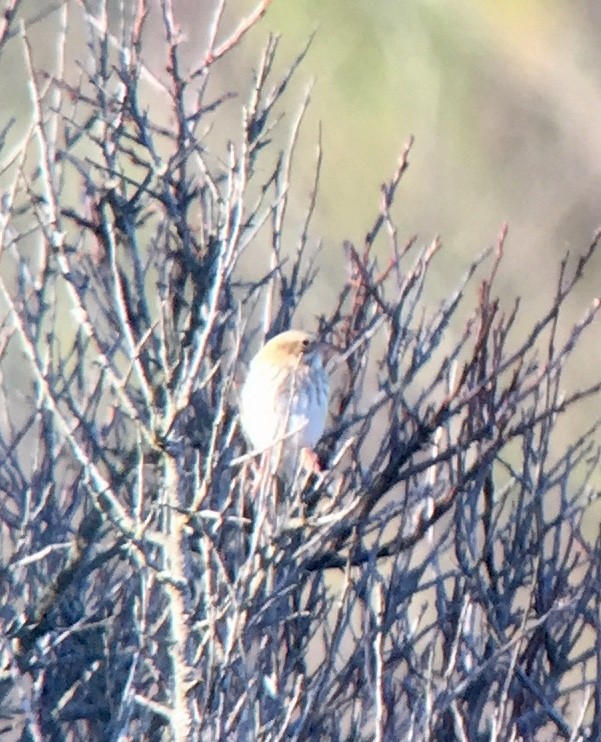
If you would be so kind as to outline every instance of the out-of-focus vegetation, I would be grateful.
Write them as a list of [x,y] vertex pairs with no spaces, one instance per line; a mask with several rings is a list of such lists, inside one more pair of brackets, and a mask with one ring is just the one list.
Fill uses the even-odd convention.
[[[373,196],[411,133],[417,138],[411,168],[397,210],[404,228],[427,241],[436,232],[444,236],[449,264],[458,263],[458,275],[473,252],[488,244],[501,222],[510,224],[512,243],[519,246],[512,260],[516,271],[505,279],[528,300],[538,293],[529,276],[536,272],[538,286],[552,278],[556,257],[588,240],[600,221],[597,195],[601,189],[601,64],[598,53],[601,14],[595,2],[567,3],[556,0],[533,0],[529,3],[455,0],[445,3],[411,0],[400,3],[384,0],[274,0],[261,21],[223,68],[224,87],[247,80],[251,63],[269,31],[282,35],[277,66],[283,68],[315,32],[314,40],[303,66],[307,79],[315,77],[304,137],[316,139],[320,121],[325,153],[320,197],[316,210],[316,226],[335,265],[341,230],[351,239],[362,239],[362,225],[373,204]],[[191,64],[199,61],[207,35],[207,21],[216,2],[181,0],[176,5],[186,46],[182,57]],[[4,111],[23,111],[26,95],[18,81],[23,58],[15,46],[4,63],[13,71],[0,81]],[[30,30],[41,66],[56,63],[56,13]],[[84,27],[70,20],[69,39],[71,52],[84,47]],[[226,6],[226,18],[241,17],[253,7],[251,0],[236,0]],[[158,22],[145,31],[145,43],[159,47],[162,31]],[[297,178],[311,178],[311,161],[299,162]],[[29,0],[23,4],[23,15],[35,16],[40,4]],[[150,88],[148,101],[160,105],[160,97]],[[157,71],[164,60],[159,52],[155,59]],[[240,109],[232,108],[232,128]],[[89,9],[100,8],[102,3],[88,3]]]
[[474,248],[490,240],[490,224],[508,220],[518,242],[530,246],[522,258],[530,270],[590,234],[599,222],[597,195],[601,181],[601,135],[596,124],[601,108],[601,71],[598,52],[601,16],[594,3],[532,2],[460,2],[439,3],[411,0],[401,3],[328,0],[321,2],[275,2],[265,24],[283,33],[284,46],[293,50],[314,28],[318,32],[306,66],[317,78],[312,116],[323,121],[328,154],[324,166],[324,184],[335,183],[343,198],[330,197],[324,227],[326,234],[335,234],[339,223],[345,223],[355,237],[366,207],[366,189],[379,185],[387,164],[410,132],[417,137],[415,156],[402,203],[403,223],[424,236],[439,228],[459,255],[471,254]]
[[[320,195],[315,216],[316,229],[325,239],[324,263],[334,277],[339,273],[340,233],[361,241],[363,220],[373,206],[373,197],[410,134],[416,138],[410,167],[394,211],[403,229],[425,241],[440,233],[446,243],[440,272],[434,277],[430,295],[443,295],[474,253],[491,243],[501,223],[509,223],[508,259],[499,276],[509,306],[518,295],[529,312],[539,311],[545,291],[554,281],[557,258],[586,244],[601,222],[601,58],[597,50],[601,31],[601,9],[594,0],[578,3],[544,0],[502,2],[459,0],[444,3],[427,1],[275,0],[259,27],[281,34],[282,57],[291,59],[313,31],[316,35],[302,70],[315,78],[305,134],[309,141],[321,121],[324,150]],[[595,260],[571,304],[571,318],[577,318],[590,298],[601,293],[597,277],[601,267]],[[568,374],[580,384],[596,373],[597,356],[588,345],[578,352]],[[300,163],[295,177],[310,179],[310,160]],[[248,38],[244,51],[252,54],[261,34]],[[250,0],[237,0],[236,12],[248,11]],[[580,422],[574,418],[570,424],[574,431]]]
[[[558,257],[587,243],[601,222],[601,59],[598,50],[601,33],[601,8],[595,0],[577,3],[548,0],[498,2],[494,0],[437,2],[423,0],[354,2],[347,0],[275,0],[261,26],[280,34],[283,53],[290,59],[313,31],[316,35],[302,70],[315,77],[305,136],[310,140],[321,121],[324,150],[320,195],[315,216],[316,230],[325,237],[324,266],[335,277],[339,274],[340,233],[360,242],[365,217],[373,206],[373,197],[410,134],[416,137],[409,170],[403,182],[394,212],[403,230],[425,241],[440,233],[446,246],[428,293],[429,297],[443,296],[474,254],[490,243],[502,222],[509,224],[508,258],[501,270],[502,299],[509,307],[518,295],[527,313],[540,312],[546,292],[554,282]],[[566,371],[574,383],[585,384],[595,376],[598,367],[594,337],[576,352]],[[566,317],[577,319],[592,296],[601,294],[598,278],[601,264],[595,259],[570,303]],[[598,414],[594,405],[577,411],[563,423],[570,434],[580,430]],[[296,176],[310,178],[310,160],[300,162]],[[249,39],[248,48],[261,41],[260,33]],[[252,3],[239,1],[236,7],[242,11]]]

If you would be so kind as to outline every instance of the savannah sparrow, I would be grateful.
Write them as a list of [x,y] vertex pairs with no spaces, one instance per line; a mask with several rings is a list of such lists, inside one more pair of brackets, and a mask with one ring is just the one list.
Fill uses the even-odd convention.
[[329,345],[304,332],[290,329],[270,339],[252,359],[247,377],[241,393],[241,421],[243,429],[252,446],[258,451],[271,449],[275,469],[281,463],[286,470],[295,469],[299,460],[308,469],[319,469],[317,457],[313,450],[324,430],[329,400],[329,380],[325,365],[325,354]]

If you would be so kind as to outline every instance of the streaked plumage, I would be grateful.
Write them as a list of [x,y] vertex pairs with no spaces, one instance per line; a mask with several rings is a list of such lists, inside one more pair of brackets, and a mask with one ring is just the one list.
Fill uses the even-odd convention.
[[295,464],[302,449],[313,449],[323,433],[327,415],[329,396],[329,381],[324,358],[325,344],[302,331],[289,330],[272,338],[252,359],[241,396],[241,419],[243,430],[255,450],[277,449],[282,441],[282,459],[286,462],[286,466]]

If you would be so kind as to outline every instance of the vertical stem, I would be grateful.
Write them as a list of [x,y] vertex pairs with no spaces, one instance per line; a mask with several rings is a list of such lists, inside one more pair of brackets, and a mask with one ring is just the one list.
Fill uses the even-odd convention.
[[170,723],[173,742],[185,742],[191,738],[192,722],[187,695],[190,670],[187,659],[187,648],[189,637],[186,606],[187,578],[184,535],[186,517],[179,502],[180,480],[176,457],[165,454],[165,480],[168,512],[166,537],[164,551],[166,577],[165,582],[165,591],[169,604],[169,617],[171,650],[170,654],[172,671],[171,676],[172,714]]

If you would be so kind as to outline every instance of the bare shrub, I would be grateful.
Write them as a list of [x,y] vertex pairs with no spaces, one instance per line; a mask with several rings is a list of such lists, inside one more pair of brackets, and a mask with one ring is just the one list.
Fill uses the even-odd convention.
[[[329,426],[319,448],[325,472],[287,482],[262,474],[238,430],[237,397],[246,362],[262,340],[299,322],[301,300],[310,301],[322,258],[311,235],[321,155],[303,219],[288,223],[298,134],[307,102],[291,117],[284,97],[304,53],[279,77],[274,64],[278,40],[267,40],[245,100],[221,91],[214,72],[266,10],[266,1],[231,31],[216,10],[203,63],[183,70],[179,32],[170,0],[151,10],[140,0],[123,17],[86,13],[88,53],[76,75],[67,64],[59,76],[37,73],[27,34],[16,34],[16,16],[6,14],[0,44],[21,44],[28,59],[33,115],[16,156],[5,155],[0,293],[2,410],[0,644],[2,734],[28,739],[389,739],[596,739],[601,735],[598,673],[600,584],[598,548],[583,541],[580,522],[594,493],[589,479],[600,462],[596,424],[575,441],[557,440],[559,415],[585,400],[598,400],[599,384],[573,391],[563,389],[562,368],[600,309],[596,301],[565,338],[558,329],[566,301],[597,251],[597,237],[571,271],[564,260],[545,315],[529,319],[501,306],[494,290],[506,232],[466,270],[464,280],[435,308],[425,298],[426,281],[442,245],[401,238],[390,211],[411,150],[407,145],[361,246],[345,243],[343,289],[322,310],[318,326],[339,348]],[[158,82],[144,64],[143,34],[149,17],[163,24],[165,67]],[[237,106],[241,116],[236,138],[219,145],[219,127]],[[266,507],[275,497],[283,504],[274,535],[265,536]],[[62,34],[79,3],[61,8]],[[154,88],[157,107],[139,103]],[[262,273],[256,265],[267,254],[270,268]]]

